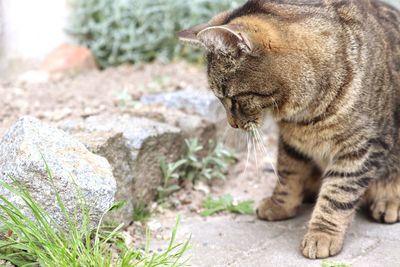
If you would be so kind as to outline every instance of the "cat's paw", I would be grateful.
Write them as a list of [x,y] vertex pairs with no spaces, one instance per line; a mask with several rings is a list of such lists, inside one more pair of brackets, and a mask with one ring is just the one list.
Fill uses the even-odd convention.
[[319,259],[337,255],[341,250],[343,246],[343,236],[333,236],[322,232],[314,231],[309,231],[305,236],[302,242],[301,247],[302,254],[306,257],[312,259]]
[[400,221],[400,200],[395,199],[397,200],[380,200],[373,203],[370,207],[371,215],[373,219],[379,222],[390,224],[392,224]]
[[297,214],[297,208],[287,208],[283,205],[280,204],[275,201],[274,201],[271,196],[270,198],[263,199],[259,205],[256,211],[257,215],[258,218],[262,220],[273,221],[278,221],[287,219],[292,218]]

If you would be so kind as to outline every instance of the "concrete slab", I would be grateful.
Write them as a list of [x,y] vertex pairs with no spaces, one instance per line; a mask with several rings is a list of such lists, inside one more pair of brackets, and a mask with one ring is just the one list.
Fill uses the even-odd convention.
[[[207,218],[193,217],[184,219],[179,229],[182,238],[190,233],[192,234],[192,249],[188,253],[191,258],[190,265],[201,267],[223,267],[227,266],[238,267],[264,267],[281,266],[286,267],[321,266],[322,260],[308,260],[300,254],[299,245],[306,231],[306,226],[311,214],[312,206],[304,206],[298,217],[291,220],[280,222],[267,222],[259,221],[251,216],[244,216],[226,215]],[[400,267],[400,224],[390,225],[379,224],[366,219],[364,214],[359,213],[348,232],[342,253],[338,256],[329,259],[329,261],[346,263],[353,267],[375,266],[380,267]]]

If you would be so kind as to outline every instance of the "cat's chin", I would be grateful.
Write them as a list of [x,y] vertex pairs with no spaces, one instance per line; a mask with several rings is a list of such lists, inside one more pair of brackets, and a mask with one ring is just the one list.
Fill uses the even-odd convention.
[[260,124],[258,120],[254,121],[248,122],[247,123],[240,127],[239,127],[240,129],[248,132],[253,132],[258,130],[256,129],[258,129],[263,125],[261,124]]

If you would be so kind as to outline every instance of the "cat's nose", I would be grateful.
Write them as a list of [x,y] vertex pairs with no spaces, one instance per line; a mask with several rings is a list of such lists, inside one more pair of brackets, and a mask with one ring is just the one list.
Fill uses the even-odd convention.
[[230,112],[227,111],[227,120],[231,127],[235,128],[239,128],[237,123],[236,122],[236,121]]
[[232,128],[237,128],[235,129],[239,128],[237,124],[235,122],[231,121],[229,121],[229,125],[230,124]]

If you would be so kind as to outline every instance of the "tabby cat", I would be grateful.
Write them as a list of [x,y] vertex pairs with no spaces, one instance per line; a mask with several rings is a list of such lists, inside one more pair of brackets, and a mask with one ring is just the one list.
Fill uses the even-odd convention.
[[357,207],[364,203],[369,207],[372,218],[379,222],[391,224],[400,221],[400,12],[380,1],[374,0],[250,0],[240,8],[220,14],[207,23],[182,31],[178,35],[184,41],[204,47],[207,51],[209,84],[212,90],[225,107],[229,123],[232,127],[246,130],[260,126],[267,111],[271,111],[279,126],[280,136],[278,159],[278,172],[280,179],[272,196],[263,200],[257,210],[258,218],[270,221],[284,220],[295,216],[304,199],[313,194],[316,198],[316,205],[301,247],[302,254],[309,258],[324,258],[338,254],[342,248],[346,229],[351,222]]

